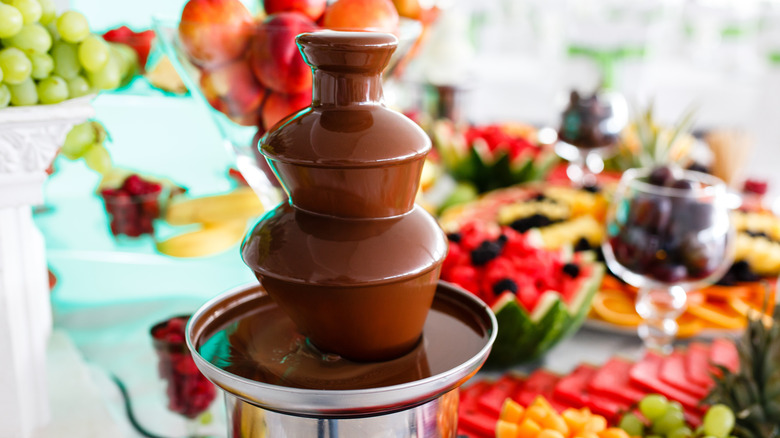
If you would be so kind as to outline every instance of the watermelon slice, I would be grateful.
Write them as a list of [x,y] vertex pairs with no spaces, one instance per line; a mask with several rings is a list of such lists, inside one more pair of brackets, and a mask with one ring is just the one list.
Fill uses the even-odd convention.
[[698,399],[703,399],[709,391],[708,387],[700,385],[688,379],[687,380],[685,366],[685,356],[682,352],[674,351],[668,356],[664,358],[661,364],[659,372],[659,377],[661,381],[689,394]]
[[477,404],[480,409],[489,413],[494,414],[497,418],[500,413],[501,409],[506,398],[511,397],[519,391],[523,385],[523,379],[518,376],[510,374],[505,374],[491,386],[492,387],[479,397]]
[[603,416],[611,421],[616,421],[620,413],[628,410],[629,404],[611,397],[590,393],[587,388],[589,383],[598,371],[597,367],[587,364],[581,364],[570,374],[561,378],[555,386],[554,391],[554,400],[571,407],[577,408],[588,407],[592,412]]
[[459,419],[458,424],[458,435],[463,435],[469,437],[492,437],[494,433],[494,429],[499,415],[494,415],[481,411],[478,406],[478,402],[481,396],[492,388],[492,384],[487,381],[481,380],[465,388],[460,388],[460,400],[458,408]]
[[648,393],[632,383],[629,376],[630,371],[634,364],[617,356],[611,359],[596,372],[589,384],[588,389],[590,393],[611,397],[624,403],[630,405],[637,403]]
[[529,375],[521,389],[516,395],[514,399],[523,406],[529,406],[537,396],[541,395],[560,413],[567,407],[553,399],[553,393],[556,385],[560,379],[558,375],[543,369],[538,369]]
[[712,386],[713,382],[709,373],[710,369],[709,365],[710,349],[708,345],[701,343],[694,342],[689,345],[685,355],[685,370],[687,379],[701,386],[708,388]]
[[659,374],[663,357],[650,350],[640,362],[634,364],[629,373],[630,381],[652,392],[663,395],[669,399],[677,401],[683,405],[683,407],[693,411],[699,411],[699,399],[666,383],[660,379]]
[[717,338],[711,343],[709,358],[710,363],[722,366],[733,372],[737,372],[739,367],[739,356],[734,342],[721,338]]

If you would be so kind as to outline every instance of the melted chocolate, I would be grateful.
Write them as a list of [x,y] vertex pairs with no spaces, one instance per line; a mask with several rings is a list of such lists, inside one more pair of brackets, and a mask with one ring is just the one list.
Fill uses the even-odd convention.
[[267,295],[257,295],[235,307],[213,327],[213,333],[203,333],[198,350],[203,357],[216,366],[237,376],[264,383],[299,388],[323,390],[341,390],[375,388],[406,383],[433,376],[448,371],[478,354],[491,334],[473,311],[451,296],[438,295],[428,315],[422,337],[410,352],[391,360],[381,362],[357,363],[333,354],[324,353],[309,343],[297,330],[295,325]]
[[430,140],[417,124],[382,105],[381,73],[398,41],[390,34],[327,31],[300,35],[296,40],[313,73],[313,105],[284,121],[260,140],[260,147],[289,197],[289,202],[279,206],[261,219],[242,245],[242,256],[282,311],[288,315],[299,331],[321,350],[359,361],[392,360],[410,352],[418,345],[435,292],[441,264],[446,256],[446,238],[430,214],[413,206],[425,156],[431,148]]

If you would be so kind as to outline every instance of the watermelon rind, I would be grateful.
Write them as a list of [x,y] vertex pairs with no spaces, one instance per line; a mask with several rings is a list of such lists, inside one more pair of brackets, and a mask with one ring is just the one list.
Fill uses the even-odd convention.
[[508,292],[499,297],[492,307],[498,323],[497,337],[485,365],[489,368],[503,368],[529,362],[539,358],[553,346],[579,329],[589,311],[590,305],[601,282],[605,269],[601,263],[586,263],[590,268],[590,275],[574,295],[568,306],[556,291],[548,291],[543,294],[533,313],[529,314],[512,293]]

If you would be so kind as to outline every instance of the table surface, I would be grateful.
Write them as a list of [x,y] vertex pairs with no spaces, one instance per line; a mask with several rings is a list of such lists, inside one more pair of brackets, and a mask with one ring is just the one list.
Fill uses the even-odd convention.
[[[34,217],[46,239],[48,262],[59,281],[52,295],[55,328],[60,346],[72,341],[81,357],[66,349],[74,367],[89,370],[82,376],[95,384],[99,411],[104,412],[123,437],[139,436],[128,423],[121,395],[110,377],[115,376],[125,384],[140,423],[159,435],[182,436],[184,421],[166,410],[163,384],[157,376],[156,357],[152,349],[148,331],[153,324],[176,314],[191,313],[207,300],[225,290],[256,281],[240,259],[237,247],[219,255],[195,259],[175,259],[154,253],[152,239],[141,239],[133,244],[117,244],[110,235],[101,203],[94,191],[99,178],[81,162],[70,162],[60,157],[45,189],[46,204]],[[189,188],[192,195],[222,192],[231,188],[226,172],[232,161],[205,109],[191,98],[165,96],[159,93],[147,93],[140,84],[141,92],[106,93],[95,100],[98,119],[105,125],[113,140],[108,146],[115,164],[145,172],[168,177]],[[524,372],[540,365],[559,373],[568,372],[581,362],[601,364],[616,353],[631,358],[641,357],[642,347],[636,336],[583,329],[570,339],[559,344],[540,362],[517,369]],[[83,417],[82,405],[67,397],[52,397],[55,422]],[[91,432],[87,421],[81,429],[70,420],[68,428],[49,436],[82,438],[110,436]],[[214,421],[204,432],[224,436],[224,415],[219,401],[212,409]],[[73,392],[67,378],[52,378],[53,394]]]

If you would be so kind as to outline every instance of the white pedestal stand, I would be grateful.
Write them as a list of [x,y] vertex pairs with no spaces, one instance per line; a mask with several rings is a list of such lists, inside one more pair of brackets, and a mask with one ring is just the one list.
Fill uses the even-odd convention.
[[42,187],[46,177],[46,170],[71,127],[94,115],[90,96],[64,102],[60,104],[29,107],[5,108],[0,111],[0,438],[26,438],[49,421],[49,404],[46,379],[46,349],[52,323],[44,242],[32,219],[31,206],[42,203]]

